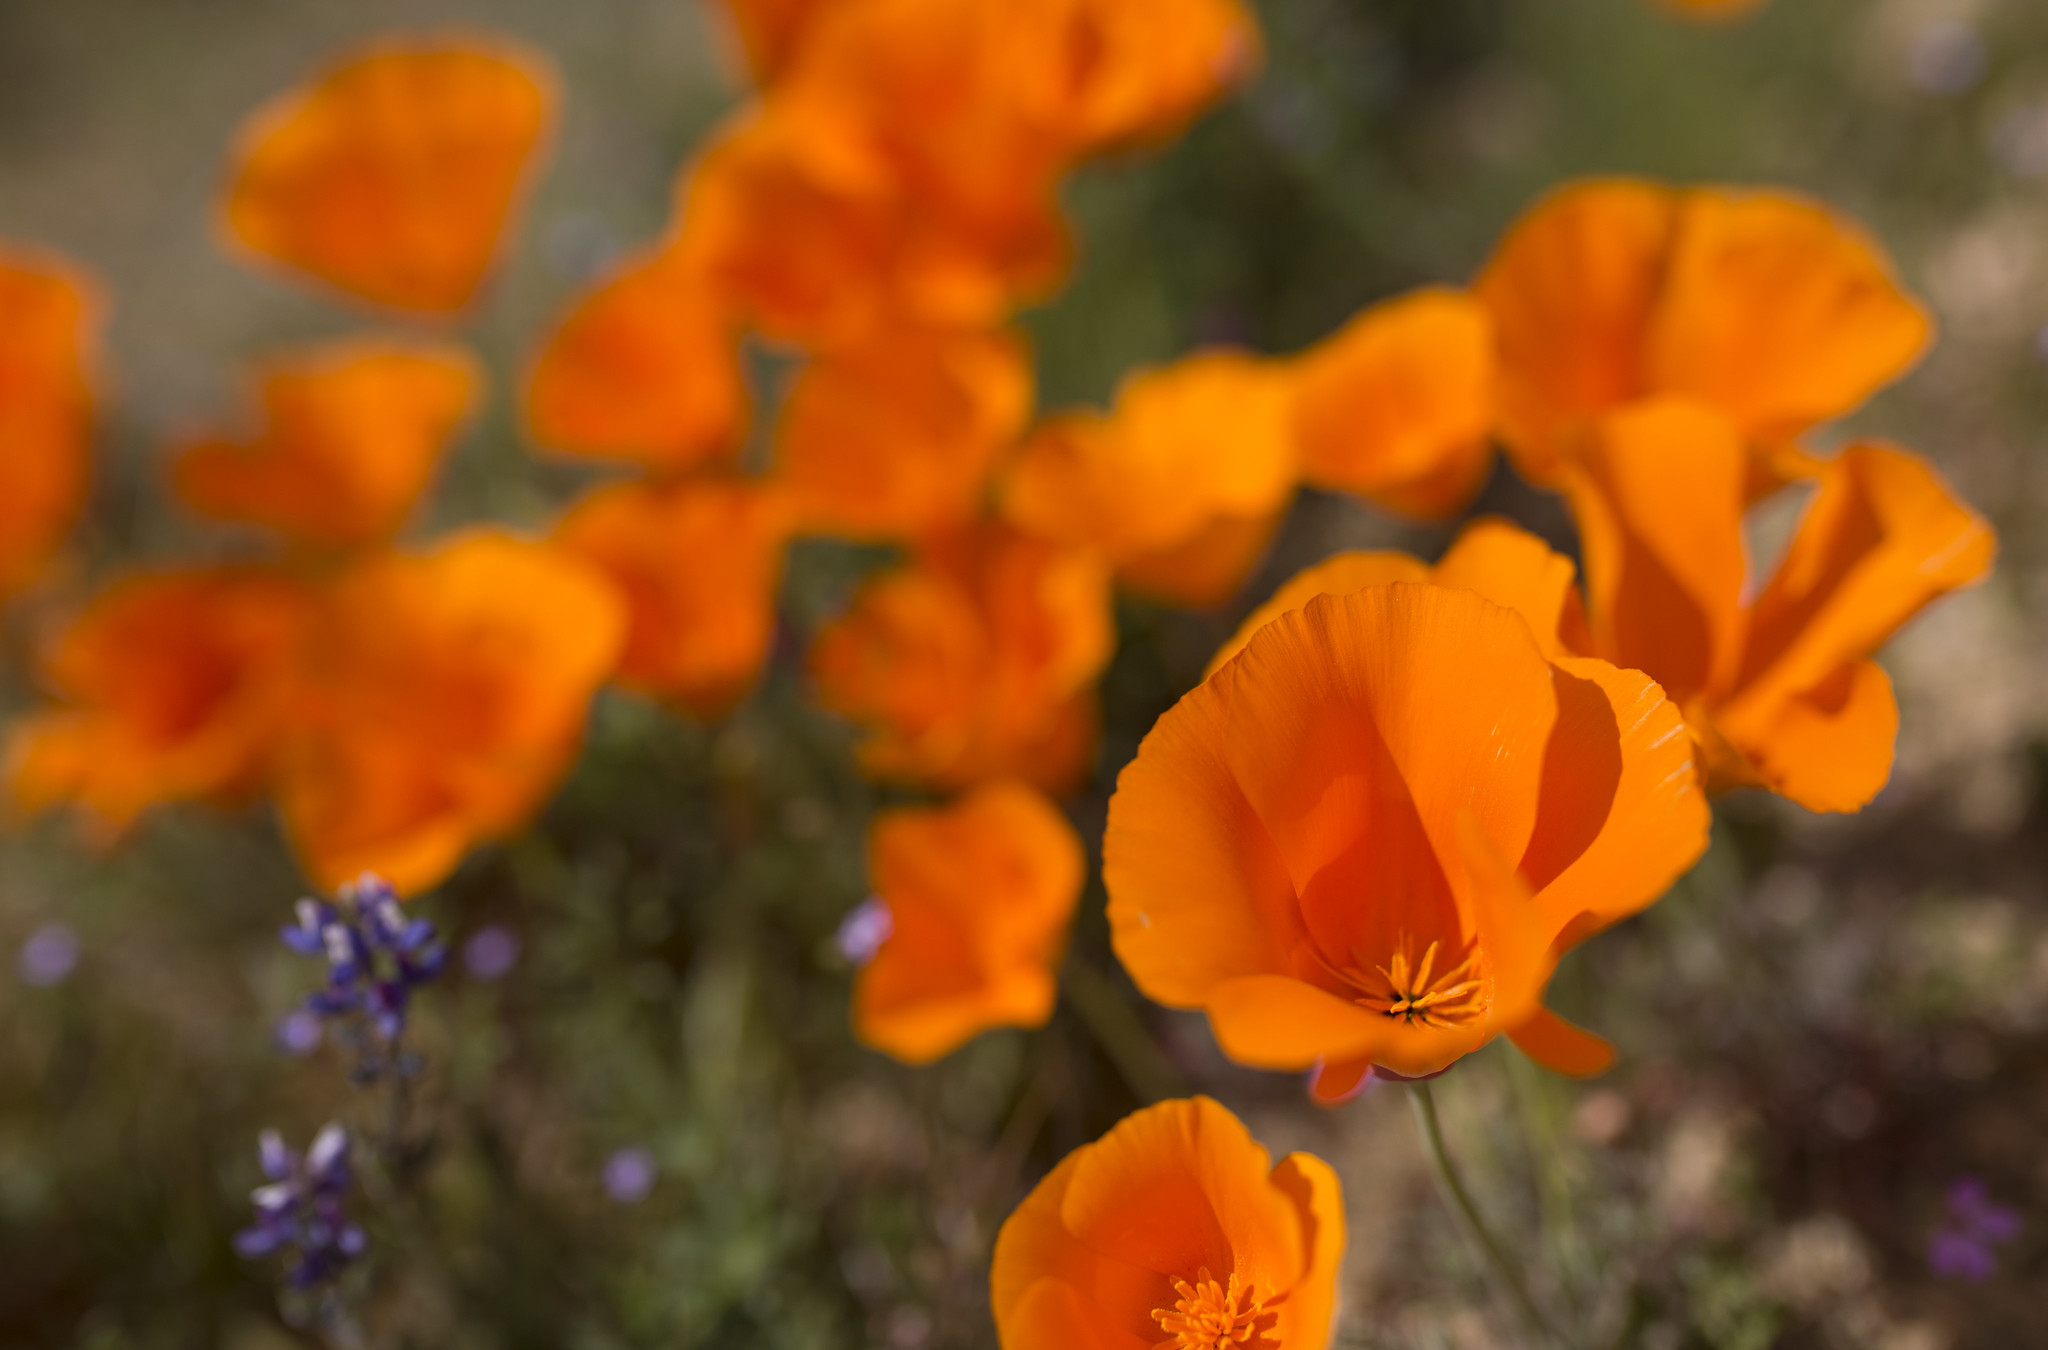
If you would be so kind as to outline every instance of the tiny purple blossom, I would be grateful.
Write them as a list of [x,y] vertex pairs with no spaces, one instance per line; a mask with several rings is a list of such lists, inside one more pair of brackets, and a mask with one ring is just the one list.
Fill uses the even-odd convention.
[[886,902],[878,894],[868,898],[848,914],[838,928],[835,940],[840,952],[852,963],[863,966],[872,961],[893,932],[893,916]]
[[1998,1269],[1994,1247],[2017,1237],[2023,1224],[2017,1211],[1992,1201],[1982,1180],[1965,1177],[1950,1185],[1945,1197],[1948,1219],[1931,1237],[1926,1258],[1931,1272],[1941,1278],[1978,1282],[1989,1279]]
[[348,1163],[349,1140],[341,1126],[332,1123],[321,1130],[303,1156],[287,1146],[276,1131],[264,1130],[258,1144],[259,1164],[267,1181],[250,1195],[256,1222],[234,1236],[234,1248],[245,1258],[256,1259],[280,1253],[286,1256],[287,1282],[295,1289],[307,1289],[328,1282],[367,1248],[367,1235],[347,1214],[346,1203],[353,1179]]
[[[325,958],[327,983],[306,998],[301,1013],[318,1020],[349,1022],[345,1043],[364,1044],[357,1028],[366,1027],[385,1048],[401,1038],[412,994],[419,986],[437,977],[446,963],[446,949],[438,943],[432,923],[408,916],[391,886],[371,873],[339,888],[333,902],[303,898],[295,908],[295,923],[282,929],[281,938],[296,953]],[[373,1079],[391,1065],[394,1055],[372,1049],[366,1051],[358,1074]],[[303,1024],[280,1036],[287,1048],[308,1047],[312,1039]]]
[[650,1194],[657,1178],[656,1166],[651,1153],[644,1147],[630,1146],[616,1150],[606,1162],[603,1173],[604,1186],[611,1198],[622,1204],[637,1204]]
[[323,1040],[322,1022],[318,1014],[303,1007],[280,1019],[275,1032],[278,1048],[293,1057],[304,1057],[314,1052]]
[[1996,1272],[1996,1259],[1989,1247],[1970,1235],[1950,1230],[1942,1230],[1935,1233],[1929,1243],[1927,1258],[1929,1269],[1938,1278],[1978,1283],[1989,1279]]
[[464,966],[471,977],[491,982],[507,975],[517,963],[522,948],[517,936],[509,927],[493,924],[480,929],[468,939],[463,948]]
[[20,948],[18,959],[19,974],[25,983],[38,987],[49,987],[59,984],[69,976],[75,968],[80,954],[80,943],[74,931],[63,923],[49,923],[38,929]]

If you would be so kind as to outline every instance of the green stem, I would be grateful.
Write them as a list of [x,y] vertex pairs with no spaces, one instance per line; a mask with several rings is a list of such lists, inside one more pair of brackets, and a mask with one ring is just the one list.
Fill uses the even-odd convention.
[[1077,1011],[1133,1092],[1148,1103],[1187,1095],[1187,1088],[1178,1071],[1168,1060],[1141,1019],[1109,978],[1084,960],[1069,959],[1062,974],[1062,990],[1070,1005]]
[[1446,1201],[1453,1210],[1467,1238],[1481,1258],[1497,1288],[1513,1306],[1531,1343],[1540,1347],[1564,1344],[1542,1313],[1509,1258],[1483,1222],[1470,1195],[1449,1158],[1429,1082],[1410,1083],[1409,1099],[1433,1170]]

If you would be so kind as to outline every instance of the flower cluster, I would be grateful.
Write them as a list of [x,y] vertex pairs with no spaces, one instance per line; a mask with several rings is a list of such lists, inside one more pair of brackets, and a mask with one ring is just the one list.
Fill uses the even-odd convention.
[[367,1249],[366,1232],[349,1216],[347,1205],[353,1182],[349,1135],[338,1123],[325,1125],[302,1155],[286,1145],[277,1131],[265,1131],[259,1139],[259,1161],[266,1183],[252,1193],[256,1223],[236,1234],[235,1249],[247,1259],[283,1256],[289,1288],[303,1292],[329,1284]]
[[366,1027],[378,1042],[374,1052],[365,1054],[358,1073],[372,1078],[387,1068],[390,1050],[404,1033],[408,1008],[415,989],[439,976],[448,956],[429,920],[407,917],[394,890],[383,879],[367,874],[338,888],[333,903],[310,898],[298,901],[295,923],[280,932],[285,945],[303,955],[324,957],[327,964],[327,983],[305,999],[304,1011],[327,1023],[344,1027],[357,1039]]
[[1929,1240],[1926,1259],[1930,1270],[1942,1278],[1978,1282],[1988,1279],[1998,1270],[1995,1248],[2018,1238],[2022,1225],[2017,1211],[1992,1201],[1984,1184],[1976,1178],[1963,1178],[1950,1187],[1945,1196],[1946,1219]]

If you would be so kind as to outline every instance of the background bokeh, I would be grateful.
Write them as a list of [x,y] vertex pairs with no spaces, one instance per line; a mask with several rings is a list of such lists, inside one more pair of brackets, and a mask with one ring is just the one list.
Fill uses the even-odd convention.
[[[1618,1041],[1622,1066],[1595,1084],[1567,1084],[1496,1046],[1439,1085],[1450,1127],[1498,1222],[1599,1346],[2012,1347],[2037,1341],[2048,1265],[2048,269],[2048,10],[2030,0],[1779,0],[1742,25],[1687,24],[1636,0],[1267,0],[1265,75],[1163,155],[1092,166],[1068,194],[1084,253],[1073,285],[1030,316],[1045,406],[1104,398],[1124,371],[1217,339],[1293,351],[1394,290],[1469,276],[1505,222],[1558,179],[1587,171],[1791,185],[1826,199],[1876,232],[1943,327],[1933,356],[1856,421],[1925,452],[2003,536],[1998,574],[1925,615],[1887,653],[1904,710],[1895,780],[1861,816],[1823,819],[1757,794],[1722,801],[1712,852],[1666,902],[1576,954],[1559,975],[1560,1006]],[[1434,1196],[1396,1092],[1318,1113],[1294,1080],[1225,1065],[1200,1021],[1144,1005],[1109,956],[1099,883],[1083,902],[1057,1016],[1044,1031],[991,1033],[932,1069],[906,1070],[852,1042],[834,926],[863,895],[862,834],[879,794],[851,772],[848,730],[808,706],[797,653],[878,553],[805,544],[784,597],[786,644],[766,685],[725,723],[693,726],[625,695],[605,695],[577,775],[529,834],[474,858],[425,909],[459,940],[495,923],[518,937],[508,973],[456,968],[420,1005],[429,1204],[372,1232],[385,1258],[369,1325],[380,1346],[950,1347],[992,1344],[984,1279],[995,1226],[1046,1166],[1147,1100],[1200,1088],[1230,1103],[1269,1147],[1313,1149],[1343,1174],[1352,1220],[1343,1345],[1484,1347],[1483,1286]],[[236,265],[215,246],[211,216],[226,144],[241,116],[341,45],[386,30],[487,24],[546,48],[565,75],[564,128],[510,263],[463,331],[492,365],[494,402],[449,461],[421,533],[468,518],[537,523],[586,475],[532,458],[511,422],[509,396],[551,316],[621,248],[659,228],[673,171],[741,92],[719,30],[696,0],[0,0],[0,238],[45,243],[100,272],[114,297],[96,500],[60,594],[122,564],[220,549],[161,490],[166,445],[238,404],[252,355],[382,323]],[[293,1344],[265,1272],[233,1255],[264,1125],[298,1140],[356,1107],[332,1054],[283,1055],[272,1029],[316,977],[274,939],[300,886],[267,814],[161,813],[110,852],[58,820],[0,834],[0,1345],[262,1349]],[[1123,601],[1101,773],[1075,820],[1094,843],[1113,772],[1253,600],[1335,547],[1404,546],[1432,557],[1450,537],[1306,493],[1264,570],[1229,611],[1195,616]],[[1985,1284],[1945,1282],[1925,1259],[1950,1185],[1974,1177],[2027,1224]],[[1571,546],[1563,511],[1501,468],[1480,502]],[[7,708],[26,705],[34,612],[12,617],[0,666]],[[622,1148],[646,1148],[655,1178],[643,1199],[615,1199],[604,1166]],[[50,960],[51,924],[76,934],[76,963]]]

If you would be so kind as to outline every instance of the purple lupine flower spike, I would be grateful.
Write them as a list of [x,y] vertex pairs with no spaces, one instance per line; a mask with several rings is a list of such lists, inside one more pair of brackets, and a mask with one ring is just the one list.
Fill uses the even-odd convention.
[[349,1138],[340,1125],[330,1124],[321,1130],[303,1155],[287,1147],[276,1131],[265,1131],[259,1138],[259,1163],[268,1182],[251,1193],[256,1222],[234,1236],[235,1250],[245,1258],[258,1259],[276,1254],[286,1255],[286,1280],[292,1288],[304,1290],[329,1282],[367,1248],[367,1235],[348,1215],[346,1206],[352,1178],[348,1164]]
[[[408,916],[392,887],[379,877],[367,874],[338,888],[334,902],[305,899],[296,906],[296,924],[283,929],[282,938],[293,951],[325,957],[327,982],[306,998],[302,1012],[324,1022],[341,1024],[332,1039],[361,1051],[356,1073],[361,1080],[374,1079],[397,1064],[398,1058],[391,1049],[403,1034],[414,989],[438,977],[448,958],[431,922]],[[282,1039],[288,1049],[309,1048],[319,1040],[300,1027],[296,1036]]]

